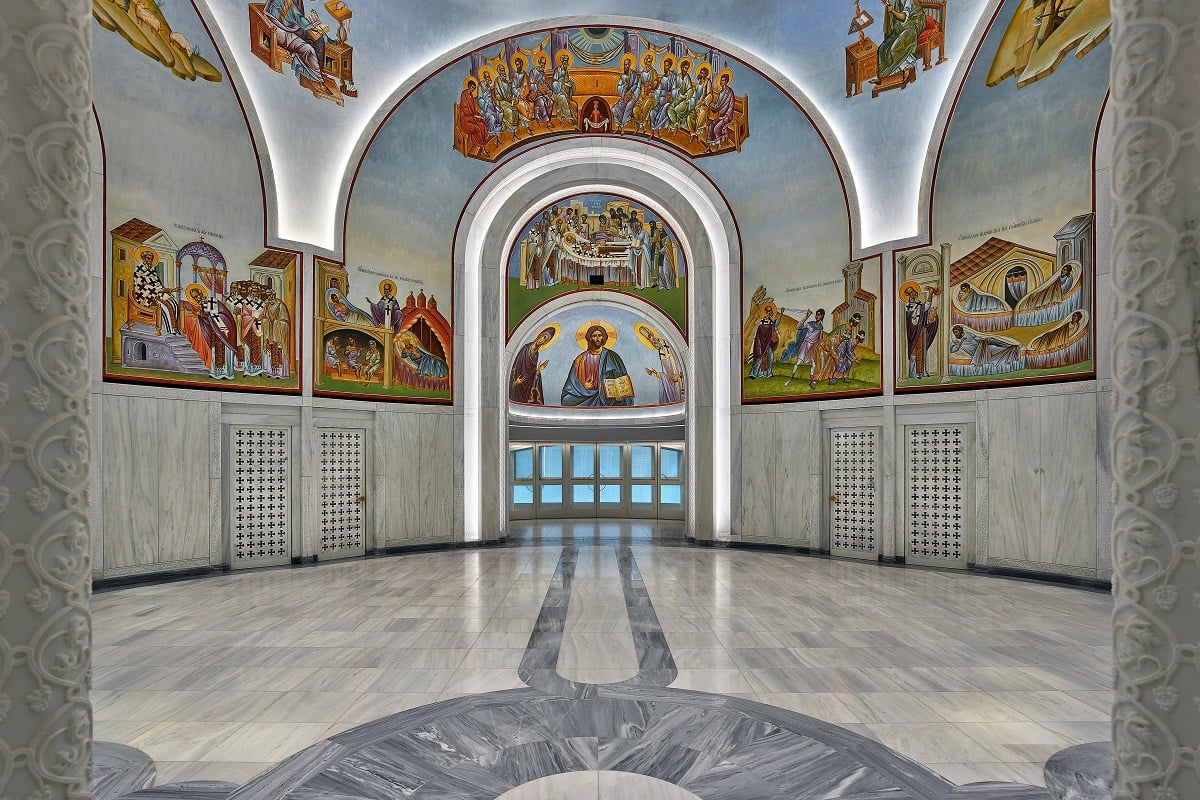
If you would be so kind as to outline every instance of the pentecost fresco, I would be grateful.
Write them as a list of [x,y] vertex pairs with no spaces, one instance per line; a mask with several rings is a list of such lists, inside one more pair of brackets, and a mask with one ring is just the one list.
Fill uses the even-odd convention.
[[747,95],[737,95],[734,69],[738,66],[717,50],[675,36],[621,28],[559,29],[510,39],[471,53],[454,111],[454,148],[467,157],[493,162],[527,142],[563,134],[635,136],[653,139],[695,157],[739,151],[750,133]]
[[507,275],[508,307],[508,331],[510,335],[530,312],[554,297],[582,290],[611,290],[640,297],[663,311],[681,331],[686,331],[687,271],[683,250],[677,237],[659,214],[639,203],[614,195],[592,193],[565,198],[540,211],[522,226],[523,233],[510,252]]

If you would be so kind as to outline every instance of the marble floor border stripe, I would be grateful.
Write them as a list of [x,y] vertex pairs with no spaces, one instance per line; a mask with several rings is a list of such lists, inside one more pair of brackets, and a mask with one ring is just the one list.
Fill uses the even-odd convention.
[[676,679],[678,671],[668,643],[630,546],[621,544],[615,547],[625,604],[633,636],[639,667],[638,673],[629,679],[612,684],[592,684],[566,679],[558,673],[557,668],[579,554],[574,545],[564,546],[518,670],[519,678],[528,685],[549,694],[563,697],[582,698],[595,696],[598,685],[666,687]]

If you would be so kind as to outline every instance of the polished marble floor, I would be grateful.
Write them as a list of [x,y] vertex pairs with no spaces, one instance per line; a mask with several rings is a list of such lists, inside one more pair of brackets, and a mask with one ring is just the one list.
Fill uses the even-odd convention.
[[[94,598],[96,738],[137,747],[156,761],[159,783],[204,779],[240,784],[303,749],[390,714],[485,692],[533,687],[567,697],[588,697],[588,686],[613,685],[630,692],[693,690],[763,703],[814,718],[887,746],[955,784],[992,780],[1040,784],[1045,758],[1071,744],[1108,739],[1111,661],[1108,595],[1076,589],[972,575],[750,551],[672,546],[636,526],[617,523],[529,537],[512,547],[426,553],[230,575],[98,593]],[[611,778],[593,767],[596,785]]]

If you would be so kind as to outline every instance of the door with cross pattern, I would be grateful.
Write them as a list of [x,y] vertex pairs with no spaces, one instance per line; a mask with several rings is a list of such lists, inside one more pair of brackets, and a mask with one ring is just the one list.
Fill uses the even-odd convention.
[[319,494],[320,539],[316,544],[316,557],[322,560],[365,555],[365,516],[367,499],[365,474],[366,456],[366,431],[362,429],[322,428],[319,433],[319,457],[320,461]]
[[961,568],[968,565],[968,542],[966,526],[969,488],[967,455],[972,450],[968,447],[970,432],[966,424],[945,424],[941,425],[909,425],[905,430],[906,473],[905,494],[906,560],[916,564]]
[[290,563],[292,519],[291,508],[291,429],[284,427],[274,428],[239,426],[230,426],[229,457],[230,504],[228,514],[229,559],[231,568],[270,566]]
[[879,445],[881,434],[878,428],[865,427],[861,428],[835,428],[830,430],[829,520],[830,524],[829,547],[831,555],[874,560],[878,559],[880,542],[878,521],[879,501],[877,487]]

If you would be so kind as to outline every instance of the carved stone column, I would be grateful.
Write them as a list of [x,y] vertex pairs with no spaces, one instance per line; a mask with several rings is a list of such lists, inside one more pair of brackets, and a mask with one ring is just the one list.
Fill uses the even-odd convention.
[[1112,109],[1116,116],[1116,142],[1113,162],[1115,327],[1113,460],[1115,481],[1114,560],[1116,697],[1113,718],[1116,765],[1115,797],[1131,800],[1188,800],[1200,797],[1200,394],[1200,228],[1200,91],[1200,9],[1195,0],[1113,0]]
[[89,554],[87,519],[89,280],[87,214],[90,193],[87,134],[90,117],[90,2],[86,0],[25,0],[0,3],[0,797],[37,800],[86,796],[92,720],[85,686],[90,663]]

